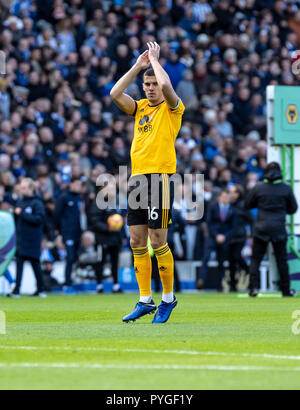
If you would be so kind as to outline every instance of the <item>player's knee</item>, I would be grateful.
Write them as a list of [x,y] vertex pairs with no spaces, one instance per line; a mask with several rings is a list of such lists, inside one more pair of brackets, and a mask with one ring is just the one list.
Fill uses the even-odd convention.
[[148,246],[146,245],[148,244],[144,243],[143,239],[138,236],[132,236],[130,240],[130,244],[131,248],[140,248]]
[[164,241],[157,241],[159,242],[155,242],[151,244],[152,248],[155,250],[160,248],[164,246],[165,244],[166,246],[166,242]]
[[155,233],[151,235],[151,245],[153,249],[158,249],[165,245],[166,243],[166,242],[165,238],[162,238],[159,234],[155,234]]

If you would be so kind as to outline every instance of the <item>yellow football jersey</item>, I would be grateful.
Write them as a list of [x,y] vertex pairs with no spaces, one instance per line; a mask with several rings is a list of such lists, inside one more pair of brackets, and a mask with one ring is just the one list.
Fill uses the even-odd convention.
[[135,116],[135,124],[134,137],[131,149],[132,175],[163,173],[166,174],[175,174],[177,169],[176,159],[175,142],[181,126],[182,118],[185,108],[181,100],[179,102],[178,107],[172,110],[168,106],[166,100],[155,106],[150,106],[146,98],[136,102],[137,104]]

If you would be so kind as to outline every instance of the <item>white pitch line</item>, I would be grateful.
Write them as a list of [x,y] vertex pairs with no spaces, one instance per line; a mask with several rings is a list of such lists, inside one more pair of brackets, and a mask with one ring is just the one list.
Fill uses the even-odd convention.
[[120,365],[116,364],[86,363],[33,363],[19,362],[21,363],[0,363],[0,368],[41,368],[64,369],[106,369],[129,370],[197,370],[202,371],[206,370],[219,371],[272,371],[300,372],[300,367],[288,368],[290,367],[252,366],[242,366],[208,365]]
[[1,349],[6,350],[38,351],[67,351],[74,352],[72,351],[85,352],[106,352],[141,353],[166,354],[188,355],[199,356],[209,356],[232,357],[238,357],[257,358],[264,359],[285,360],[300,361],[300,356],[282,355],[277,355],[264,353],[260,354],[250,353],[241,353],[219,352],[203,352],[199,351],[179,350],[159,350],[155,349],[121,348],[90,347],[77,347],[51,346],[47,347],[27,346],[0,346],[0,352],[1,354]]

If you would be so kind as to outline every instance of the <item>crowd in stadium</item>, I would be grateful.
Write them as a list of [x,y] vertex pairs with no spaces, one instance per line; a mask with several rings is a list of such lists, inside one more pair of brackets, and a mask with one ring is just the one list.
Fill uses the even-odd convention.
[[[15,205],[20,195],[20,182],[24,177],[33,179],[44,204],[47,217],[44,232],[43,249],[49,241],[55,244],[55,258],[67,258],[72,265],[79,247],[92,248],[95,240],[118,249],[128,244],[126,229],[110,233],[107,223],[108,215],[96,214],[95,199],[97,194],[96,179],[103,173],[117,173],[120,165],[130,165],[130,147],[133,136],[133,119],[123,114],[111,100],[110,91],[118,79],[130,69],[149,41],[157,41],[161,47],[161,61],[186,109],[181,130],[176,143],[179,173],[200,173],[205,175],[205,199],[207,204],[219,195],[224,188],[241,185],[247,191],[263,178],[266,162],[266,113],[265,92],[268,85],[299,85],[300,78],[292,73],[292,53],[300,48],[300,3],[295,0],[217,0],[213,1],[159,0],[132,1],[120,0],[16,0],[5,14],[5,7],[1,13],[0,49],[6,54],[6,74],[0,77],[0,199],[2,209],[9,209]],[[180,212],[170,234],[179,231],[184,245],[182,259],[201,259],[207,230],[205,218],[196,223],[190,221],[188,212]],[[143,97],[141,77],[129,87],[128,93],[137,100]],[[63,220],[63,208],[71,199],[77,207],[69,221]],[[72,244],[72,252],[68,251],[68,243],[85,232],[82,243]],[[67,230],[73,230],[68,238]],[[59,232],[64,238],[56,237]],[[98,219],[100,227],[95,228]]]

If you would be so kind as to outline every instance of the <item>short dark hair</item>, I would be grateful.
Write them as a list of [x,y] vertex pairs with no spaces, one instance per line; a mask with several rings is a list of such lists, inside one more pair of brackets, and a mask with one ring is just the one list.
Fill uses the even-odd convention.
[[146,76],[152,77],[154,76],[155,78],[155,73],[153,69],[151,68],[149,69],[147,69],[144,73],[143,78]]
[[82,181],[81,176],[72,176],[71,179],[71,181],[70,181],[72,184],[78,181],[80,181],[82,184]]
[[271,170],[276,170],[281,171],[281,167],[279,163],[277,162],[272,162],[268,164],[267,163],[266,172],[267,172]]
[[229,194],[229,189],[227,188],[223,188],[220,193],[219,196],[220,196],[224,193]]

